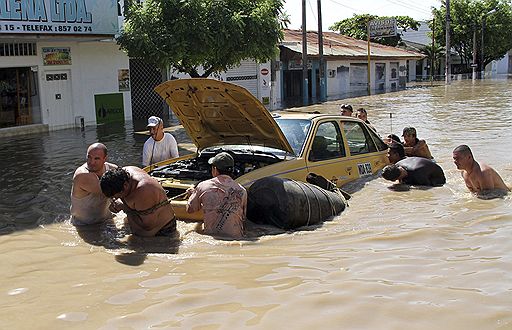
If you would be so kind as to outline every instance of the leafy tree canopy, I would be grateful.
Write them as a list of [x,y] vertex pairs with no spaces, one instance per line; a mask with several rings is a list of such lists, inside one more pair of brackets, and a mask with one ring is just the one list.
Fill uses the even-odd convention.
[[[366,40],[367,38],[367,24],[370,20],[393,18],[386,16],[381,16],[366,14],[358,15],[354,14],[354,16],[335,23],[329,29],[333,31],[339,31],[340,34],[349,36],[357,39]],[[376,38],[372,38],[371,40],[378,43],[391,46],[396,46],[401,44],[401,33],[410,30],[418,30],[420,23],[409,16],[395,16],[397,23],[398,35],[394,37]]]
[[[488,64],[492,61],[502,58],[512,47],[512,9],[510,0],[450,0],[451,29],[450,40],[451,47],[458,53],[464,63],[468,65],[472,62],[473,52],[473,34],[475,30],[477,34],[477,52],[480,58],[481,50],[482,28],[485,19],[484,44],[484,65]],[[446,7],[444,3],[439,9],[434,9],[435,25],[432,27],[435,34],[435,38],[445,47],[446,15]]]
[[[281,23],[286,21],[286,16],[282,13],[283,0],[147,0],[140,4],[133,2],[128,8],[124,29],[117,40],[120,47],[126,51],[130,57],[142,58],[161,67],[171,67],[180,72],[187,73],[192,77],[206,77],[213,73],[224,71],[231,67],[239,64],[241,60],[250,58],[260,62],[266,61],[274,57],[278,50],[277,46],[283,37]],[[198,71],[199,66],[205,71],[200,75]]]

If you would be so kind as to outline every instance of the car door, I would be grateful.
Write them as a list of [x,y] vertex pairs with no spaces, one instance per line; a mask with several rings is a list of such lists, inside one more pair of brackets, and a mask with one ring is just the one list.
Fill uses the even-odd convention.
[[344,164],[346,162],[347,156],[341,130],[338,121],[334,120],[330,120],[317,123],[311,133],[311,137],[307,146],[307,152],[305,153],[308,172],[323,176],[337,184],[338,186],[346,182],[349,177]]
[[[384,152],[387,148],[383,142],[363,123],[359,121],[343,121],[341,124],[344,139],[346,143],[345,147],[347,151],[347,158],[346,167],[347,175],[352,179],[370,176],[383,167],[386,163],[386,157]],[[376,144],[376,140],[381,143]]]

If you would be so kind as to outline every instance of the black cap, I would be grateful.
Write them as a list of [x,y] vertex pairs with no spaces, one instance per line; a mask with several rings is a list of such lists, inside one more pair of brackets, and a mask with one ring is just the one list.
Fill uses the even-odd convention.
[[233,168],[234,166],[234,160],[232,156],[228,153],[224,152],[220,152],[222,153],[219,153],[215,156],[209,159],[208,162],[211,165],[215,166],[217,169],[222,170],[229,170]]

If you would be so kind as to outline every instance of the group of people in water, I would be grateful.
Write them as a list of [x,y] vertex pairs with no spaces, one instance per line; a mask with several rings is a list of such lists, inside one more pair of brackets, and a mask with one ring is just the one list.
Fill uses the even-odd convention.
[[[416,129],[412,127],[405,127],[402,133],[403,141],[397,136],[393,134],[387,136],[384,140],[388,145],[388,151],[387,156],[390,164],[383,168],[382,175],[384,179],[410,185],[427,186],[442,186],[447,182],[442,168],[434,161],[426,141],[418,139]],[[468,189],[479,196],[492,195],[502,195],[508,193],[510,189],[496,171],[487,164],[477,162],[474,158],[470,147],[466,145],[460,145],[452,151],[453,161],[457,168],[462,171],[462,176]],[[363,108],[358,108],[356,117],[366,122],[369,127],[374,130],[367,118],[367,111]],[[352,116],[352,105],[342,104],[340,108],[341,115]]]
[[[109,162],[107,147],[101,143],[94,143],[87,148],[87,161],[76,169],[73,178],[70,212],[72,217],[72,223],[77,226],[98,224],[112,218],[113,214],[122,211],[126,214],[126,223],[132,234],[145,237],[160,236],[170,236],[176,234],[176,220],[173,209],[165,191],[158,181],[143,170],[134,166],[119,167]],[[247,190],[231,178],[234,167],[234,160],[229,153],[222,152],[209,159],[212,177],[187,190],[184,195],[187,199],[186,212],[193,213],[202,209],[204,214],[203,232],[210,235],[227,237],[236,239],[244,237],[244,224],[247,207]],[[383,140],[389,145],[387,155],[390,164],[385,166],[381,172],[384,179],[409,185],[438,186],[445,184],[446,180],[443,170],[434,160],[425,140],[419,140],[415,127],[405,127],[402,132],[403,142],[397,135],[390,135]],[[476,161],[468,145],[460,145],[453,150],[453,162],[460,171],[468,189],[472,192],[481,195],[492,192],[508,193],[510,190],[496,171],[488,165]],[[163,131],[163,120],[153,116],[148,119],[148,129],[151,135],[144,145],[142,158],[144,167],[162,160],[179,157],[176,141],[172,135]],[[365,108],[358,108],[357,117],[375,130],[368,120]],[[340,106],[342,115],[352,116],[353,112],[352,106],[344,104]]]
[[[176,233],[176,221],[172,207],[165,191],[158,181],[143,170],[135,166],[120,167],[107,161],[108,157],[107,147],[101,143],[94,143],[87,148],[87,161],[75,170],[73,180],[70,211],[72,223],[77,226],[98,224],[112,218],[113,214],[122,211],[126,214],[126,222],[132,234],[145,237],[160,236],[170,236]],[[231,238],[243,238],[244,224],[247,205],[247,191],[232,179],[231,175],[234,169],[234,160],[230,154],[222,152],[210,159],[212,179],[199,183],[196,187],[188,189],[185,194],[188,199],[186,210],[190,213],[196,212],[202,209],[204,214],[203,233],[216,236],[227,236]],[[163,120],[153,116],[148,119],[148,126],[151,136],[143,146],[143,162],[147,160],[146,166],[162,160],[179,157],[174,137],[167,133],[163,134]]]

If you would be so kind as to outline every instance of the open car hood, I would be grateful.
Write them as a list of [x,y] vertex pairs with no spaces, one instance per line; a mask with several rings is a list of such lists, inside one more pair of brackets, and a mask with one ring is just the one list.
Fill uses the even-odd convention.
[[194,78],[167,81],[155,87],[155,91],[162,97],[174,112],[197,147],[201,150],[208,147],[223,145],[256,145],[274,148],[293,153],[291,146],[267,109],[249,92],[245,88],[229,83],[210,79]]

